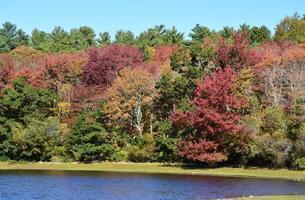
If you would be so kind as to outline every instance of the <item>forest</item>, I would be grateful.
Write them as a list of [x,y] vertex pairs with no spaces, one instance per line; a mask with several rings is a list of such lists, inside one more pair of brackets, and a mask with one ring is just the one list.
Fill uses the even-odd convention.
[[0,29],[0,160],[70,162],[74,161],[87,163],[92,162],[111,161],[187,163],[203,166],[248,166],[305,169],[305,15],[294,14],[283,18],[272,31],[265,26],[251,26],[243,23],[238,29],[226,26],[221,30],[212,30],[205,26],[198,24],[187,34],[180,32],[174,27],[168,28],[163,25],[154,26],[137,35],[127,30],[118,30],[113,39],[108,32],[95,33],[88,25],[66,31],[61,26],[55,27],[50,33],[35,28],[29,35],[10,22],[5,22]]

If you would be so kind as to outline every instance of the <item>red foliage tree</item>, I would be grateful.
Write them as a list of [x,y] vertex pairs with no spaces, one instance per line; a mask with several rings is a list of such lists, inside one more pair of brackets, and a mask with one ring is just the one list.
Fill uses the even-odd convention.
[[48,86],[48,80],[45,79],[45,69],[43,66],[35,67],[27,67],[27,66],[22,68],[17,71],[16,72],[14,77],[25,77],[28,83],[34,87],[41,88],[47,88]]
[[290,42],[269,42],[257,47],[257,52],[261,59],[256,65],[261,71],[261,68],[268,68],[272,67],[276,65],[280,65],[282,66],[299,61],[304,61],[305,59],[305,45],[303,44],[298,44],[296,45]]
[[196,161],[205,162],[209,163],[220,162],[227,159],[223,152],[218,152],[218,147],[219,145],[213,141],[209,141],[202,139],[197,139],[197,140],[191,137],[187,138],[179,143],[179,147],[180,151],[179,150],[178,155],[192,161]]
[[233,39],[232,43],[228,43],[224,38],[221,38],[218,42],[216,49],[216,53],[215,62],[216,66],[220,66],[221,68],[225,68],[226,66],[230,66],[235,69],[240,69],[244,67],[248,67],[253,66],[259,61],[259,56],[256,54],[255,49],[251,49],[250,46],[250,42],[247,38],[247,34],[246,32],[242,33],[235,32],[233,35]]
[[177,111],[170,117],[176,125],[189,128],[196,131],[188,134],[185,140],[180,143],[178,154],[179,155],[193,161],[197,161],[209,163],[219,162],[227,159],[227,156],[224,151],[225,147],[223,146],[225,133],[236,134],[241,131],[241,127],[239,123],[240,116],[237,110],[247,105],[245,99],[237,97],[235,93],[234,82],[236,76],[234,71],[229,67],[217,70],[209,76],[205,77],[204,82],[199,84],[198,85],[195,92],[195,96],[192,102],[195,106],[194,110],[185,113]]
[[92,85],[94,86],[90,86],[83,84],[79,84],[81,85],[76,85],[71,92],[72,92],[71,100],[72,106],[72,108],[71,108],[73,112],[78,112],[82,110],[88,110],[93,109],[98,107],[98,101],[104,98],[104,94],[102,92],[101,88],[98,86]]
[[0,89],[4,88],[4,87],[10,83],[13,78],[14,75],[16,70],[16,64],[11,56],[7,54],[1,54],[0,57]]
[[149,63],[144,63],[140,66],[148,72],[156,79],[158,79],[161,75],[169,72],[171,68],[170,65],[171,60],[170,59],[173,54],[179,49],[179,45],[175,44],[176,45],[162,45],[158,46],[154,49],[152,58]]
[[43,57],[41,61],[44,68],[45,68],[46,72],[46,79],[49,80],[49,87],[57,91],[59,90],[62,84],[66,84],[68,83],[72,85],[78,84],[81,80],[82,70],[87,61],[87,55],[84,53],[76,53],[72,54],[54,54]]
[[111,84],[116,77],[118,72],[125,67],[132,67],[140,65],[143,61],[143,56],[140,50],[134,47],[126,45],[119,45],[115,44],[99,48],[92,48],[87,51],[89,56],[88,61],[84,68],[83,77],[83,82],[89,85],[99,85],[105,88],[111,85]]
[[154,62],[146,63],[145,62],[140,66],[139,67],[143,70],[147,72],[156,80],[160,77],[160,65],[158,63]]
[[28,82],[35,87],[49,88],[57,92],[63,84],[68,83],[72,85],[80,82],[83,67],[87,61],[87,57],[85,53],[79,53],[71,54],[65,53],[67,54],[54,54],[44,55],[38,56],[32,59],[31,62],[26,62],[20,68],[16,74],[16,76],[22,76],[26,77]]
[[155,62],[161,64],[170,61],[170,57],[179,49],[179,45],[175,44],[177,45],[165,45],[157,46],[154,51],[152,59],[152,62]]

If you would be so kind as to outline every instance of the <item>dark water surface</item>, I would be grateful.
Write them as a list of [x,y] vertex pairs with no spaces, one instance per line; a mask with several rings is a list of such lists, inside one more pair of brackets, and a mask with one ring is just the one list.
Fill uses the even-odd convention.
[[299,182],[280,180],[270,180],[237,178],[216,177],[206,176],[164,175],[131,174],[123,173],[87,172],[55,171],[0,171],[0,200],[6,200],[10,199],[17,200],[26,200],[30,199],[53,200],[61,199],[70,200],[94,200],[98,199],[113,200],[199,200],[220,198],[253,195],[290,194],[305,194],[305,182]]

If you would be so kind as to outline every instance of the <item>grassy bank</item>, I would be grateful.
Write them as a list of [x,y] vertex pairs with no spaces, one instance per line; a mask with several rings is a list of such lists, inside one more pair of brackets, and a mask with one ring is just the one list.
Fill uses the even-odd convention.
[[249,197],[239,198],[235,200],[304,200],[305,198],[305,196],[295,196],[284,195],[280,196],[263,196]]
[[72,163],[20,163],[0,162],[0,170],[65,170],[75,170],[90,171],[113,172],[122,172],[145,173],[175,174],[196,175],[210,175],[217,176],[240,177],[267,178],[296,180],[305,181],[305,171],[296,171],[284,169],[267,169],[253,168],[249,169],[241,168],[232,168],[226,167],[211,169],[213,168],[201,169],[186,168],[179,165],[166,165],[158,163],[108,163],[110,162],[88,164]]

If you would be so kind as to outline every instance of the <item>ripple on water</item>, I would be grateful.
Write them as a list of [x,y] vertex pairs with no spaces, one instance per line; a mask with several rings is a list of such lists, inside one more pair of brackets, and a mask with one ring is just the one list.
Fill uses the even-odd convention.
[[305,183],[283,180],[270,180],[204,176],[166,175],[160,175],[113,173],[91,172],[45,171],[0,171],[0,200],[16,200],[39,199],[54,200],[61,199],[72,200],[76,199],[89,200],[103,199],[112,200],[130,199],[135,200],[194,200],[211,199],[230,198],[238,196],[263,195],[284,194],[305,194]]

